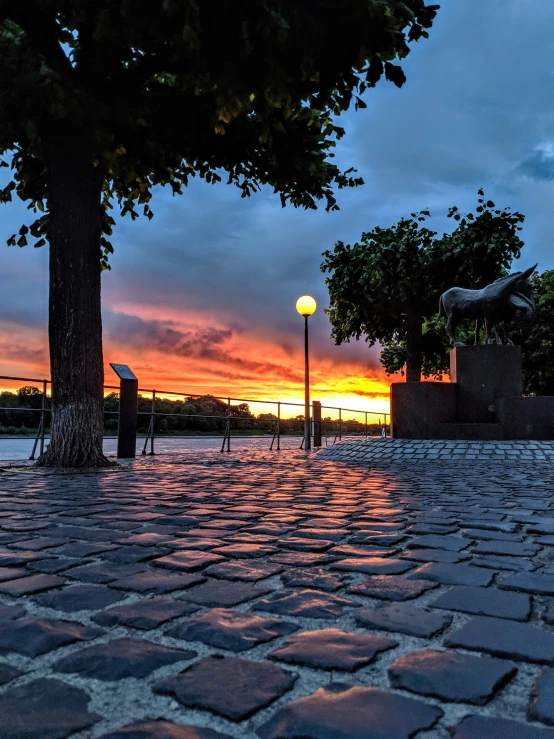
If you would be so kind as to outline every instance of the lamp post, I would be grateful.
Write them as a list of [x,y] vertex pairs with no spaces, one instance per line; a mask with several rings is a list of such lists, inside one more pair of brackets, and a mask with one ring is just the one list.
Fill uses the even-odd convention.
[[311,296],[301,296],[296,303],[296,309],[299,314],[304,317],[305,321],[305,408],[304,431],[304,448],[306,451],[311,449],[310,409],[309,372],[308,328],[308,318],[316,311],[316,302]]

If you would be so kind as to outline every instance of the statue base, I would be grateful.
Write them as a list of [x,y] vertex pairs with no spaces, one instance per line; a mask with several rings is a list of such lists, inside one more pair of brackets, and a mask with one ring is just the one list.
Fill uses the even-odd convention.
[[394,438],[471,440],[554,439],[554,397],[523,397],[521,347],[505,345],[477,345],[456,347],[450,354],[450,382],[391,383],[391,433]]

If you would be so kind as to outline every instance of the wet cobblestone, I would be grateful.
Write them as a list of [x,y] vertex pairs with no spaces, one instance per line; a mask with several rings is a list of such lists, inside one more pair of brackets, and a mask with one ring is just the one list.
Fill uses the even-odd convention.
[[95,739],[103,737],[154,739],[298,739],[451,739],[524,739],[554,737],[554,478],[549,443],[465,443],[452,462],[452,441],[438,449],[423,442],[399,445],[387,440],[344,444],[311,456],[298,452],[216,455],[182,461],[142,460],[115,470],[75,474],[11,467],[0,469],[0,736],[4,739]]

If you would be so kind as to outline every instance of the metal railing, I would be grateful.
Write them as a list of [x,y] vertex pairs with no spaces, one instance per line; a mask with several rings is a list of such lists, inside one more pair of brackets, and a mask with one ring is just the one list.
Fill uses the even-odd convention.
[[[222,439],[221,452],[231,452],[231,438],[255,438],[264,435],[271,436],[270,450],[280,451],[282,437],[302,436],[301,449],[304,443],[303,432],[299,429],[298,433],[283,433],[283,426],[301,418],[283,418],[282,413],[283,406],[304,409],[304,404],[285,401],[272,401],[247,398],[237,398],[168,390],[147,389],[138,387],[138,392],[150,394],[150,410],[138,411],[138,417],[148,417],[146,436],[137,435],[144,440],[142,454],[155,455],[155,439],[169,438],[182,438],[173,434],[160,433],[156,422],[157,418],[215,419],[224,425],[224,434],[203,434],[201,438]],[[321,405],[321,415],[326,411],[338,411],[338,419],[322,418],[322,435],[327,446],[332,436],[332,444],[343,439],[343,435],[354,435],[367,438],[370,436],[370,424],[379,428],[381,436],[387,436],[389,413],[383,413],[338,407]],[[4,412],[35,413],[40,414],[37,432],[34,438],[33,448],[29,459],[34,460],[38,445],[42,455],[47,435],[47,416],[52,410],[48,407],[50,380],[8,376],[0,376],[0,380],[17,382],[36,383],[42,386],[41,401],[40,408],[18,407],[0,407],[0,414]],[[218,414],[195,413],[189,414],[156,411],[156,401],[169,400],[168,396],[189,400],[209,398],[226,404],[226,413]],[[233,411],[238,408],[231,403],[242,403],[271,406],[275,407],[277,412],[273,419],[263,419],[247,416],[233,415]],[[255,424],[261,420],[269,424],[274,423],[273,430],[266,434],[248,435],[232,434],[233,423],[237,429],[241,423],[250,422]],[[364,423],[358,423],[358,430],[354,433],[347,428],[355,423],[355,419],[348,420],[344,418],[343,413],[361,414]],[[22,439],[21,435],[0,434],[0,439]],[[104,385],[104,389],[119,392],[119,386]],[[104,410],[104,415],[118,415],[119,410]],[[377,417],[377,423],[369,424],[370,417]],[[312,405],[312,436],[313,434],[313,403]],[[104,438],[116,438],[105,433]],[[183,435],[184,439],[193,435]]]

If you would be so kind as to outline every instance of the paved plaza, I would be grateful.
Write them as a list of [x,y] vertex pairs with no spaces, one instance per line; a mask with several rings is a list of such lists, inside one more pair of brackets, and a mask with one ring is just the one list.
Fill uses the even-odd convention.
[[161,457],[101,472],[76,474],[12,467],[0,469],[0,734],[1,739],[225,739],[408,739],[540,739],[554,736],[554,568],[554,477],[548,444],[503,454],[446,443],[448,452],[436,454],[437,446],[392,452],[394,441],[347,443],[310,455],[299,452],[223,454],[169,461]]

